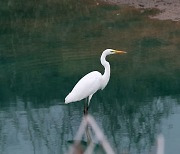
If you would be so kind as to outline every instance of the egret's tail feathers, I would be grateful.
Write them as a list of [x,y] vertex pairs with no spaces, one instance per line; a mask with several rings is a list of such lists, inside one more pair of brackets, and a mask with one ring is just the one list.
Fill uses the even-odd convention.
[[70,95],[70,93],[66,96],[65,100],[65,104],[67,104],[71,102],[72,102]]
[[65,99],[65,104],[71,103],[74,102],[82,100],[80,99],[79,99],[78,95],[77,98],[75,94],[71,92],[71,93],[68,94]]
[[65,104],[66,104],[70,103],[67,97],[65,99]]

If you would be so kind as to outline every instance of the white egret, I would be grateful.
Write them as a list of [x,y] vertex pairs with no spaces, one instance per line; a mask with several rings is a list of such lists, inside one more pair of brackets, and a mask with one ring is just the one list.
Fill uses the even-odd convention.
[[103,51],[103,52],[100,59],[102,65],[104,66],[105,70],[103,76],[100,72],[96,71],[93,71],[89,73],[79,80],[78,82],[69,94],[66,96],[65,101],[66,104],[73,102],[79,101],[86,98],[88,99],[87,102],[87,108],[86,105],[86,101],[85,103],[84,110],[84,114],[87,114],[88,109],[90,102],[91,99],[94,93],[101,89],[102,90],[104,89],[109,81],[110,77],[110,65],[108,61],[106,61],[106,56],[109,55],[114,54],[118,54],[127,53],[124,51],[120,51],[111,49],[107,49]]

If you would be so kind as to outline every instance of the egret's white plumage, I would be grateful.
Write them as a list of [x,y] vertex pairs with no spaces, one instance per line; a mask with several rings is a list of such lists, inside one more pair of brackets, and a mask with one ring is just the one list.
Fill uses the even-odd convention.
[[91,95],[92,95],[98,90],[102,88],[102,74],[97,71],[94,71],[89,73],[79,80],[79,81],[75,86],[71,92],[65,99],[65,103],[68,103],[82,100],[82,99],[86,98]]
[[110,77],[110,66],[109,62],[106,61],[106,56],[111,54],[120,53],[127,53],[123,51],[119,51],[111,49],[107,49],[105,50],[104,50],[101,56],[101,64],[104,66],[105,70],[103,75],[97,71],[94,71],[89,73],[79,80],[78,82],[69,94],[66,96],[65,101],[66,105],[68,103],[79,101],[85,98],[88,98],[88,106],[89,104],[91,99],[94,93],[100,89],[103,90],[106,86],[109,81]]

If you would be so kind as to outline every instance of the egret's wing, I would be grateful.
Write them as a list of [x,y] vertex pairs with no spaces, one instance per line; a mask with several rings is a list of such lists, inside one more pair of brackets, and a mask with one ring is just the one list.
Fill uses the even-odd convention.
[[93,71],[86,75],[82,78],[79,81],[75,86],[73,89],[65,99],[65,103],[76,102],[74,101],[79,101],[89,96],[90,95],[94,94],[95,92],[101,88],[102,74],[97,71]]

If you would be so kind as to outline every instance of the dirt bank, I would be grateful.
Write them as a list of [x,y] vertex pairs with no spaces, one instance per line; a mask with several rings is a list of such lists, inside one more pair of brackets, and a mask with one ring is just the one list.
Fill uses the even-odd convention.
[[144,9],[155,8],[160,10],[160,13],[152,17],[152,18],[156,18],[162,20],[167,20],[180,21],[180,0],[105,0],[103,1],[110,2],[120,5],[124,5],[135,6],[133,7]]

